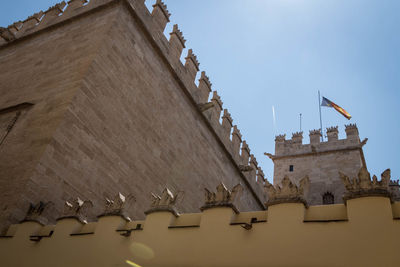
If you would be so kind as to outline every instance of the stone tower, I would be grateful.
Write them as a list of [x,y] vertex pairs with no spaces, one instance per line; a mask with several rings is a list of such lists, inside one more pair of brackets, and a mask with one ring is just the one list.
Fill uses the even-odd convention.
[[286,175],[298,183],[303,177],[308,176],[310,180],[310,185],[307,200],[308,204],[312,205],[316,205],[336,203],[343,203],[342,199],[344,188],[342,181],[340,180],[339,171],[355,177],[362,166],[366,166],[362,148],[368,140],[360,142],[358,130],[356,124],[350,124],[345,127],[346,135],[346,139],[338,139],[338,127],[333,127],[327,128],[327,134],[328,140],[325,142],[321,142],[321,130],[313,130],[309,132],[310,144],[303,144],[303,132],[298,132],[293,134],[291,140],[286,140],[284,135],[277,136],[275,140],[275,155],[267,154],[272,160],[274,164],[274,176],[273,180],[274,184],[279,184]]
[[128,212],[132,219],[145,217],[143,212],[150,206],[150,195],[167,187],[176,192],[183,191],[190,196],[178,208],[183,212],[197,212],[203,200],[203,188],[212,188],[221,182],[230,187],[240,183],[244,188],[239,210],[264,210],[263,182],[257,182],[256,176],[262,177],[262,172],[227,110],[222,111],[222,101],[214,91],[211,98],[212,84],[203,70],[197,86],[195,80],[200,65],[192,50],[188,49],[185,63],[180,60],[186,41],[176,24],[168,36],[163,35],[170,16],[165,3],[157,0],[150,11],[142,0],[72,0],[63,2],[0,30],[0,190],[0,230],[9,224],[23,220],[32,203],[53,203],[50,222],[62,215],[65,200],[76,198],[93,201],[93,215],[104,211],[105,199],[118,194],[133,195],[136,201]]

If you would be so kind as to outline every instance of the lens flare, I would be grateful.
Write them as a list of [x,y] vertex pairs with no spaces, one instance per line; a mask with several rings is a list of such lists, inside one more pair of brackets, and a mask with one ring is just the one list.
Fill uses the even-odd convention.
[[134,242],[130,247],[130,249],[132,253],[135,258],[139,258],[147,260],[153,259],[155,255],[153,250],[145,244]]
[[126,263],[134,267],[143,267],[131,261],[127,260],[126,259]]

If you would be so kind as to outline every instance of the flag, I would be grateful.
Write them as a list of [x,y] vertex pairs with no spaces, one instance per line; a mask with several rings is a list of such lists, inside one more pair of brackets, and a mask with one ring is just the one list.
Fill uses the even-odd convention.
[[351,119],[351,115],[345,110],[333,102],[328,99],[324,97],[323,96],[321,106],[329,107],[333,107],[334,109],[340,113],[349,120]]

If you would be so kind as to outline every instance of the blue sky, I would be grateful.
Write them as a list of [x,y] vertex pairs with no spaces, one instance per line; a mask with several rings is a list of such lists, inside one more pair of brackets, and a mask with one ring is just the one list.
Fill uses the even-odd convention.
[[[392,168],[392,180],[400,177],[399,155],[400,109],[400,37],[398,33],[400,1],[393,0],[203,0],[165,0],[172,17],[166,33],[177,23],[187,39],[186,47],[193,49],[199,60],[201,70],[205,70],[213,83],[213,89],[218,91],[222,99],[252,150],[271,182],[273,173],[273,163],[262,154],[274,151],[274,135],[285,132],[290,139],[291,133],[299,130],[299,112],[303,117],[304,142],[308,143],[308,130],[319,128],[318,92],[344,108],[353,116],[350,122],[358,125],[361,139],[370,138],[364,149],[369,172],[379,175],[387,168]],[[22,19],[40,10],[45,10],[57,2],[48,0],[15,0],[0,2],[0,26],[5,26]],[[344,125],[349,121],[332,109],[322,108],[323,127],[339,125],[340,138],[344,138]],[[272,105],[276,112],[276,127],[272,123]],[[146,0],[148,7],[156,1]]]

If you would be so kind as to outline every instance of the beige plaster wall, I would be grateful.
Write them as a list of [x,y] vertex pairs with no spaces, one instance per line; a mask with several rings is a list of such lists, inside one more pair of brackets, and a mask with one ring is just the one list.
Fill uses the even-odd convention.
[[[149,214],[144,221],[127,223],[119,217],[101,217],[97,223],[84,227],[73,219],[60,220],[55,226],[44,227],[30,221],[10,228],[9,237],[0,239],[0,255],[5,266],[128,266],[126,259],[142,266],[329,266],[398,266],[397,250],[399,246],[400,223],[398,203],[391,204],[389,198],[379,197],[364,197],[348,201],[346,206],[342,204],[310,207],[306,210],[302,204],[289,203],[271,206],[267,211],[252,212],[236,214],[229,208],[213,208],[198,214],[183,214],[178,219],[168,212],[160,212]],[[129,237],[121,236],[116,230],[135,228],[140,222],[142,230],[133,231]],[[55,232],[49,237],[44,237],[38,242],[30,241],[29,236],[41,234],[46,236],[51,229]],[[260,223],[254,223],[249,231],[245,229],[238,223],[250,222],[251,218],[256,218]]]

